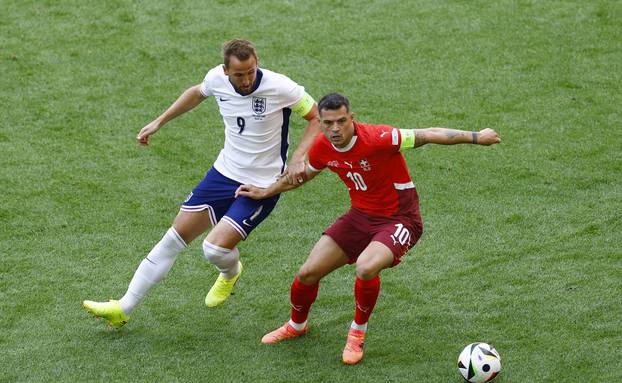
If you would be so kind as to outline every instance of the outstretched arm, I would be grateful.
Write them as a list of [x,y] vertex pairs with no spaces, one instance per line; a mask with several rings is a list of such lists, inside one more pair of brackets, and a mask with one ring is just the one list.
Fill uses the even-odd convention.
[[446,145],[463,144],[476,144],[489,146],[501,142],[500,136],[492,129],[487,128],[477,132],[459,130],[443,128],[427,128],[425,129],[413,129],[415,142],[413,147],[418,147],[429,143]]
[[137,136],[138,142],[142,145],[148,145],[148,141],[150,136],[155,133],[170,120],[192,109],[207,98],[200,92],[201,85],[199,84],[187,89],[164,113],[141,129]]
[[304,177],[302,177],[302,181],[295,184],[290,184],[287,180],[285,176],[281,176],[276,182],[266,188],[260,188],[251,184],[244,184],[238,187],[235,193],[235,197],[244,196],[257,200],[271,197],[280,193],[298,188],[298,187],[314,178],[319,172],[312,171],[308,166],[305,166]]

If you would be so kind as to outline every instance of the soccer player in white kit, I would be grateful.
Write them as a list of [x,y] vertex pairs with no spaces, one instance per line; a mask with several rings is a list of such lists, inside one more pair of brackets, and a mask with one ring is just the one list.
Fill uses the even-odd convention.
[[[205,298],[206,306],[213,307],[226,301],[243,270],[236,244],[247,237],[254,228],[266,218],[276,205],[279,196],[259,201],[244,197],[235,198],[235,191],[242,184],[253,184],[263,187],[269,186],[282,174],[293,186],[302,183],[304,173],[304,157],[319,129],[317,105],[301,86],[285,76],[259,67],[256,50],[250,41],[236,39],[228,42],[223,47],[224,65],[219,65],[210,70],[201,84],[190,87],[161,115],[142,129],[136,138],[140,144],[147,145],[149,138],[170,120],[194,108],[211,95],[215,97],[225,126],[225,143],[217,159],[202,181],[196,186],[183,203],[172,225],[161,240],[141,262],[129,284],[127,291],[121,299],[104,302],[84,301],[83,306],[95,316],[104,318],[111,326],[118,328],[127,323],[131,313],[153,286],[165,277],[180,252],[194,239],[211,228],[203,243],[204,257],[219,270],[220,274]],[[307,125],[300,143],[287,167],[289,117],[292,111],[307,120]]]

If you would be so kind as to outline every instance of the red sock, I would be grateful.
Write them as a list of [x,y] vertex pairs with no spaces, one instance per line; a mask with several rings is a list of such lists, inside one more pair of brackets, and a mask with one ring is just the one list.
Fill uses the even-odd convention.
[[310,308],[317,296],[319,287],[319,282],[311,285],[306,285],[300,282],[296,276],[291,286],[290,295],[290,301],[292,306],[291,315],[291,319],[296,323],[304,323],[307,319]]
[[354,291],[355,301],[355,316],[354,321],[360,325],[367,323],[376,303],[380,289],[380,280],[379,275],[370,280],[363,280],[357,277],[356,279]]

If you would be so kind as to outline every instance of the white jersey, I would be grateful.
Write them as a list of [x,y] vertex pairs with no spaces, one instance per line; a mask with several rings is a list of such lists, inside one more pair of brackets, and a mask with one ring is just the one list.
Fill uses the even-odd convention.
[[218,65],[209,71],[201,85],[201,93],[206,97],[215,96],[225,127],[225,141],[224,146],[213,166],[223,175],[240,183],[251,183],[260,187],[266,187],[273,183],[282,172],[285,166],[289,142],[288,132],[291,107],[305,95],[304,88],[285,76],[265,69],[258,69],[254,91],[247,95],[238,94],[227,76],[222,65]]

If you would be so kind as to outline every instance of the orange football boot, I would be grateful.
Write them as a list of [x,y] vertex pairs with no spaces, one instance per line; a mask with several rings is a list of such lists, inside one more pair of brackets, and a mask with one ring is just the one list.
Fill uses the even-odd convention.
[[365,331],[354,329],[351,328],[348,333],[346,345],[343,352],[342,359],[343,363],[347,364],[352,365],[356,364],[362,360],[363,356],[363,350],[365,334]]
[[270,344],[279,342],[285,339],[298,337],[306,334],[308,329],[308,324],[301,330],[297,330],[292,327],[287,321],[284,325],[273,331],[263,336],[261,340],[262,344]]

